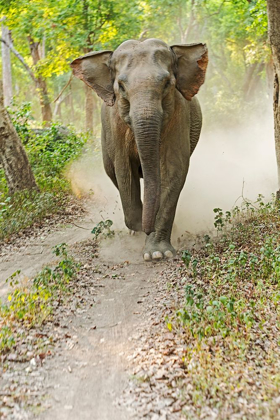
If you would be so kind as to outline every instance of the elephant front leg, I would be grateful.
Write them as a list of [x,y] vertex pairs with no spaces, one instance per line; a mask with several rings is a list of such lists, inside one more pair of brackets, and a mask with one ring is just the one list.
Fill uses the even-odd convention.
[[124,215],[125,221],[126,226],[132,231],[142,231],[142,206],[140,188],[140,182],[138,170],[138,166],[131,164],[128,161],[126,165],[123,161],[122,163],[116,165],[116,175],[117,183],[120,194]]
[[154,260],[159,260],[165,257],[168,258],[175,256],[176,252],[170,241],[171,237],[171,233],[178,201],[181,191],[184,185],[188,169],[188,165],[178,173],[174,173],[171,177],[166,178],[162,183],[161,188],[161,197],[160,208],[156,220],[155,231],[146,237],[146,241],[143,256],[145,261]]

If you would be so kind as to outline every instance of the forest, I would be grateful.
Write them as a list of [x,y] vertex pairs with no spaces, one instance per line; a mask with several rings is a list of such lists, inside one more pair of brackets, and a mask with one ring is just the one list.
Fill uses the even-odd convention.
[[[275,419],[280,417],[280,334],[280,220],[279,216],[280,182],[280,133],[279,98],[280,56],[280,4],[270,0],[37,0],[0,0],[1,41],[0,128],[0,357],[0,419],[52,418],[118,420],[133,418],[159,420],[204,419]],[[102,94],[98,94],[78,58],[102,50],[106,56],[128,39],[148,43],[150,38],[162,40],[176,52],[183,46],[204,48],[197,61],[208,58],[198,95],[203,117],[202,131],[179,202],[171,237],[173,220],[160,231],[169,232],[162,242],[156,239],[158,226],[173,210],[168,196],[154,222],[149,221],[149,208],[155,206],[158,190],[146,189],[147,170],[136,133],[141,179],[139,190],[144,187],[142,233],[130,219],[121,183],[125,172],[111,175],[106,162],[106,148],[101,142],[101,120]],[[163,192],[176,188],[162,181]],[[117,94],[124,95],[124,87],[119,83]],[[146,205],[148,195],[154,199],[153,205]],[[183,148],[174,161],[179,165]],[[132,183],[133,168],[127,179]]]
[[[68,189],[60,175],[68,162],[80,153],[86,141],[88,145],[100,137],[100,115],[101,101],[92,89],[71,76],[70,61],[92,50],[113,50],[126,39],[159,38],[170,44],[206,41],[210,56],[206,82],[202,87],[200,96],[204,112],[204,127],[209,129],[242,125],[252,118],[258,118],[269,113],[271,109],[273,78],[273,68],[270,48],[268,44],[266,2],[262,0],[256,1],[174,1],[130,2],[129,7],[118,1],[84,1],[78,2],[21,2],[5,1],[1,2],[2,42],[2,60],[8,60],[3,69],[4,101],[25,146],[41,191],[51,193],[57,182],[57,190]],[[68,127],[72,134],[68,137],[69,147],[63,141],[55,143],[57,151],[53,149],[59,127]],[[7,188],[5,177],[2,170],[0,191],[3,196],[2,203],[5,203]],[[33,136],[34,130],[45,128],[40,135]],[[8,209],[3,204],[2,214]],[[37,154],[39,148],[46,153]]]
[[81,131],[88,130],[98,132],[100,102],[89,93],[74,79],[69,82],[71,71],[69,64],[76,57],[93,50],[113,50],[122,42],[128,39],[138,39],[142,37],[163,39],[168,45],[207,41],[210,56],[207,83],[202,94],[205,108],[210,108],[208,104],[214,104],[207,121],[209,125],[214,116],[222,121],[233,113],[239,123],[245,110],[255,111],[257,106],[257,93],[267,99],[271,93],[273,74],[271,55],[267,40],[267,18],[265,1],[215,1],[151,1],[145,2],[131,1],[128,6],[120,1],[85,1],[75,2],[23,2],[6,1],[1,4],[2,28],[8,27],[1,37],[14,47],[10,52],[12,71],[12,83],[8,81],[6,104],[14,97],[18,104],[31,103],[32,117],[37,124],[42,121],[59,121],[65,125],[71,124]]

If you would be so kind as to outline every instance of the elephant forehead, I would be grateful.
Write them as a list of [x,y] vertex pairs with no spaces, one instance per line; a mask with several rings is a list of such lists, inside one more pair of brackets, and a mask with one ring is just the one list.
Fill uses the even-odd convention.
[[122,44],[117,48],[113,54],[111,64],[117,71],[121,69],[134,67],[142,64],[149,63],[160,63],[168,67],[172,60],[172,55],[168,46],[162,41],[155,39],[150,39],[142,42],[140,41],[127,41]]
[[168,50],[168,45],[164,42],[158,39],[154,38],[150,38],[143,41],[137,40],[129,40],[124,42],[116,49],[114,54],[121,51],[130,50],[136,50],[140,49],[149,48],[163,47]]

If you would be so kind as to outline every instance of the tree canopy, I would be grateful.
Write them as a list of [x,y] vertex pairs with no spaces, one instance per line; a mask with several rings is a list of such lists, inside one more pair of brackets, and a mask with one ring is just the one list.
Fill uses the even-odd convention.
[[[144,37],[158,37],[170,44],[181,43],[206,42],[209,48],[210,64],[206,84],[201,94],[205,96],[206,106],[212,104],[213,113],[218,112],[221,117],[232,115],[232,109],[236,110],[237,119],[241,116],[247,103],[251,103],[251,109],[256,107],[256,92],[261,91],[264,98],[268,98],[271,91],[272,66],[269,48],[267,42],[267,17],[265,0],[135,0],[128,3],[124,0],[87,0],[77,1],[63,0],[59,2],[52,0],[1,0],[0,5],[0,16],[11,31],[14,48],[20,53],[37,78],[41,78],[46,81],[50,100],[54,99],[68,80],[70,72],[69,64],[73,58],[92,50],[108,49],[112,50],[126,39]],[[84,94],[81,85],[74,80],[70,87],[74,94],[72,99],[65,99],[61,105],[59,118],[68,122],[71,118],[75,121],[81,121]],[[33,83],[17,58],[13,56],[13,83],[16,88],[16,96],[20,101],[33,99],[36,88],[29,88]],[[38,52],[36,61],[32,55],[32,46],[36,45]],[[39,108],[34,100],[34,109]]]

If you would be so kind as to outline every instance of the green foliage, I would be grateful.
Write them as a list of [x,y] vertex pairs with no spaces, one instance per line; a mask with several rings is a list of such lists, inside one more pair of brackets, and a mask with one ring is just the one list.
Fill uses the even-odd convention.
[[[67,0],[56,2],[52,0],[32,0],[27,2],[23,0],[0,1],[0,17],[5,19],[5,24],[12,32],[13,45],[22,56],[37,78],[43,78],[47,83],[49,101],[53,100],[63,88],[69,79],[71,71],[69,64],[75,58],[94,49],[113,49],[119,44],[128,38],[138,38],[141,32],[142,8],[138,0],[133,0],[128,3],[123,0],[85,0],[78,2]],[[74,79],[62,98],[58,111],[59,118],[65,125],[70,123],[84,130],[85,107],[84,102],[84,90],[81,82]],[[40,106],[38,90],[34,83],[18,59],[12,54],[13,81],[16,86],[17,97],[21,101],[32,100],[32,109],[36,118],[40,120]],[[95,113],[99,114],[100,104],[95,95]],[[31,51],[35,44],[38,53],[34,62]]]
[[0,309],[0,315],[1,319],[0,326],[0,353],[4,353],[10,350],[14,346],[16,339],[16,333],[20,325],[26,331],[34,326],[38,326],[42,324],[52,312],[54,302],[60,299],[69,292],[69,282],[74,279],[80,266],[68,253],[66,244],[63,243],[54,247],[53,252],[60,260],[54,268],[48,267],[44,267],[32,281],[32,283],[24,285],[20,283],[17,276],[21,273],[19,270],[6,280],[13,289],[7,298],[7,303],[2,303]]
[[50,127],[45,129],[40,133],[30,135],[26,144],[26,148],[35,177],[41,187],[45,189],[58,190],[67,188],[67,184],[63,176],[63,172],[68,164],[79,156],[85,143],[86,137],[81,135],[77,135],[71,127],[66,129],[57,123],[53,123]]
[[13,99],[11,105],[7,109],[11,118],[13,124],[24,145],[30,134],[30,123],[33,118],[31,111],[31,102],[24,102],[20,105]]
[[0,170],[1,187],[0,194],[0,240],[4,239],[21,230],[30,226],[35,222],[40,222],[47,216],[51,214],[55,214],[67,201],[66,195],[69,191],[69,184],[64,175],[67,165],[80,155],[86,142],[87,138],[84,134],[77,135],[71,126],[66,128],[57,123],[53,123],[48,127],[36,130],[31,128],[32,118],[30,111],[30,104],[24,102],[20,108],[14,106],[9,109],[12,120],[15,127],[27,152],[38,186],[39,185],[41,192],[33,191],[26,191],[18,192],[11,197],[8,196],[8,192],[3,170]]
[[3,194],[0,194],[0,240],[7,238],[21,230],[30,226],[35,222],[40,222],[47,216],[55,213],[62,207],[66,200],[62,195],[56,195],[50,192],[41,192],[24,190],[24,191],[15,193],[12,198]]
[[[278,210],[272,202],[264,203],[261,194],[254,205],[248,202],[243,203],[242,209],[224,213],[220,208],[213,209],[216,215],[214,225],[219,232],[223,231],[223,235],[218,241],[212,242],[207,236],[205,248],[191,255],[190,251],[183,251],[182,258],[189,275],[195,279],[201,279],[202,288],[187,283],[186,290],[186,305],[178,311],[177,315],[184,327],[193,337],[201,339],[207,337],[220,335],[225,338],[229,335],[247,334],[254,323],[262,324],[266,318],[266,307],[274,304],[280,300],[280,236],[278,232],[279,217]],[[225,230],[226,225],[232,220],[232,229]],[[263,227],[268,223],[269,232]],[[263,226],[261,231],[259,225]],[[250,293],[246,293],[249,288]]]
[[[203,416],[205,406],[216,412],[219,418],[230,418],[233,413],[241,413],[240,398],[250,406],[250,413],[257,413],[256,418],[277,417],[278,405],[273,403],[279,394],[279,366],[280,342],[279,337],[280,315],[280,214],[274,198],[267,204],[260,195],[255,203],[245,202],[239,207],[234,208],[229,216],[231,224],[226,223],[226,212],[219,208],[215,209],[217,236],[213,240],[206,234],[204,246],[182,252],[182,265],[175,268],[177,277],[172,272],[173,284],[185,284],[185,294],[178,309],[166,317],[166,326],[175,336],[174,343],[185,343],[182,359],[187,379],[185,386],[178,383],[183,401],[188,401],[188,418],[199,418]],[[244,419],[248,413],[243,410]],[[252,391],[252,383],[257,385]]]
[[32,129],[31,126],[32,121],[31,108],[29,103],[23,103],[20,107],[14,106],[9,109],[12,121],[24,145],[38,185],[44,190],[59,191],[67,189],[67,183],[63,176],[63,172],[68,164],[73,160],[80,156],[87,139],[85,135],[76,133],[72,127],[64,127],[58,123],[53,123],[48,127],[41,129]]
[[78,2],[67,0],[56,2],[52,0],[32,0],[27,3],[25,0],[12,0],[8,2],[2,2],[2,14],[6,16],[5,24],[12,30],[15,46],[28,57],[30,54],[29,41],[38,42],[44,45],[44,54],[40,59],[35,68],[36,74],[49,79],[53,74],[59,75],[69,70],[69,62],[76,56],[80,56],[84,49],[103,48],[113,48],[128,37],[136,37],[140,31],[138,20],[141,16],[141,8],[136,0],[128,3],[121,0],[117,1],[111,0],[85,0]]
[[[147,37],[158,37],[170,44],[200,42],[207,42],[209,53],[209,65],[207,73],[207,81],[200,93],[207,111],[205,120],[206,124],[221,123],[226,120],[235,123],[247,120],[250,114],[261,108],[261,112],[267,108],[268,91],[266,79],[269,75],[269,67],[264,65],[270,61],[270,49],[267,43],[267,16],[265,0],[234,0],[230,1],[216,0],[148,0],[144,2],[135,0],[128,3],[123,0],[85,0],[78,2],[45,0],[19,1],[12,0],[0,2],[0,15],[6,17],[5,23],[12,31],[14,45],[31,66],[30,42],[39,43],[41,56],[37,64],[33,67],[35,74],[47,78],[52,97],[55,97],[68,80],[70,71],[69,64],[72,59],[90,50],[115,49],[121,42],[131,38],[137,39],[142,32]],[[84,99],[80,81],[72,81],[71,88],[72,99],[62,104],[63,111],[61,115],[64,121],[80,124]],[[26,85],[33,83],[29,80],[17,59],[13,57],[13,69],[22,100],[30,99],[34,102],[34,89],[26,89]],[[36,102],[38,108],[38,98]]]
[[15,341],[12,330],[7,326],[4,325],[3,327],[0,327],[0,354],[5,353],[11,349],[15,345]]
[[[207,336],[215,336],[220,333],[223,337],[228,336],[233,327],[237,325],[239,317],[239,324],[241,319],[248,323],[249,318],[244,316],[235,311],[235,300],[226,296],[215,297],[208,299],[203,290],[197,290],[191,285],[186,285],[186,304],[184,308],[180,309],[177,313],[185,328],[189,329],[193,336],[200,339]],[[239,308],[241,305],[237,305]]]
[[187,268],[188,268],[191,261],[192,255],[191,257],[191,253],[187,250],[184,250],[182,253],[182,260]]
[[100,237],[98,236],[108,237],[112,237],[116,234],[115,233],[112,229],[111,231],[111,225],[112,227],[113,223],[111,220],[107,220],[105,221],[101,221],[93,228],[91,232],[94,236],[94,239],[98,239]]
[[265,0],[235,0],[231,1],[215,0],[177,0],[173,1],[165,0],[149,0],[145,2],[143,19],[149,36],[161,38],[170,44],[201,42],[206,42],[209,52],[209,63],[205,84],[201,90],[200,96],[203,100],[205,111],[205,123],[209,125],[226,122],[227,126],[245,121],[247,122],[249,116],[261,110],[266,111],[268,95],[264,63],[270,62],[270,50],[267,40],[267,16]]
[[231,212],[227,211],[226,210],[225,215],[222,210],[223,209],[217,208],[216,208],[213,210],[216,215],[215,214],[215,218],[214,225],[217,230],[218,231],[222,231],[225,226],[231,223]]

